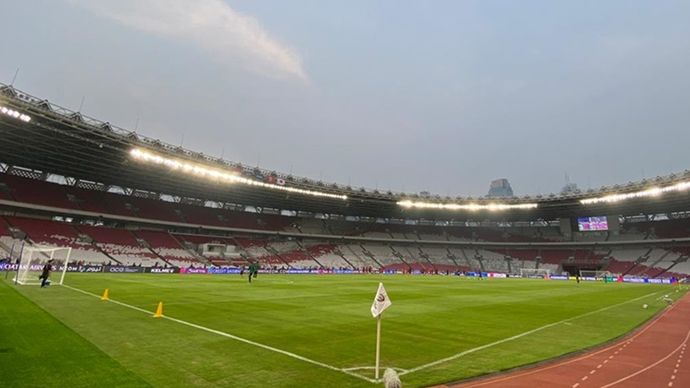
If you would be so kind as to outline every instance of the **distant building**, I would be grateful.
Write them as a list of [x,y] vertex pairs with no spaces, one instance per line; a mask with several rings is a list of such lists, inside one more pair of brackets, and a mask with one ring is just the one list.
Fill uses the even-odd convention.
[[581,192],[580,191],[576,183],[566,183],[566,185],[562,188],[561,193],[561,195],[577,194]]
[[504,179],[497,179],[492,181],[490,185],[490,189],[488,193],[488,197],[513,197],[514,193],[508,180],[503,178]]
[[577,194],[581,193],[576,183],[570,181],[569,174],[565,173],[565,185],[562,189],[561,191],[561,195]]

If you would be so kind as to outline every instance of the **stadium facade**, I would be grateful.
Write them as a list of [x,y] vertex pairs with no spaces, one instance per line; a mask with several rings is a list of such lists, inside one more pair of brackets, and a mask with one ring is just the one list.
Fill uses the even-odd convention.
[[162,142],[61,107],[8,86],[0,84],[0,257],[12,257],[18,244],[72,246],[75,260],[86,263],[178,267],[241,266],[256,261],[270,267],[418,272],[492,271],[515,274],[521,268],[547,268],[554,271],[598,270],[655,277],[690,274],[687,258],[690,248],[690,172],[588,190],[557,194],[500,198],[441,197],[372,190],[312,180],[223,160]]

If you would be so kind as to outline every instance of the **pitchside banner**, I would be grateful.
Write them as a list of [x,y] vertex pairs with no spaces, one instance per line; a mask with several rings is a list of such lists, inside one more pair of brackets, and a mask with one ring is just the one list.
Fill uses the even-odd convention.
[[144,267],[124,266],[105,266],[104,268],[104,272],[107,273],[142,273],[146,270],[145,269]]
[[145,268],[144,272],[148,273],[161,274],[169,274],[178,273],[180,272],[179,268],[174,268],[152,267],[148,267],[150,268]]
[[237,268],[220,268],[212,267],[207,270],[207,273],[212,274],[239,274],[241,269]]
[[181,268],[180,271],[180,273],[185,274],[207,274],[208,272],[206,268]]
[[[103,266],[93,265],[83,265],[79,266],[70,264],[67,268],[67,272],[87,272],[92,273],[103,272]],[[0,271],[17,271],[19,264],[14,264],[4,263],[0,265]],[[44,266],[40,264],[32,264],[30,270],[35,271],[40,272]],[[53,267],[53,272],[58,272],[62,271],[64,267],[61,265],[57,265]]]
[[550,277],[549,278],[553,280],[568,280],[570,279],[569,276],[563,275],[550,275]]

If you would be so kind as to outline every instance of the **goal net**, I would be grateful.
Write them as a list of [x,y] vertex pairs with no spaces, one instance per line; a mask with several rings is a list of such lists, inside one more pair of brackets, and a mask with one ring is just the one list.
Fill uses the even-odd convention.
[[600,279],[606,277],[610,277],[613,275],[608,271],[584,270],[581,270],[580,269],[579,274],[581,278],[595,278]]
[[551,275],[551,270],[546,268],[541,268],[537,269],[533,268],[520,268],[520,276],[524,278],[547,278]]
[[14,280],[16,284],[26,285],[41,284],[41,277],[44,267],[50,260],[52,269],[48,280],[53,284],[63,284],[68,265],[71,252],[71,248],[67,247],[24,246],[21,255],[19,266]]

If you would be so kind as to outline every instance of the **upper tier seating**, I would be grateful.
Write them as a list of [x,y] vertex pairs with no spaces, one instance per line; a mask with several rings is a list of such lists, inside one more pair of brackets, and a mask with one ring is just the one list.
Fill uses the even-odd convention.
[[11,197],[18,201],[23,202],[41,205],[71,209],[75,209],[78,207],[69,200],[63,186],[46,182],[24,178],[17,176],[4,174],[0,174],[0,182],[4,182],[10,189]]

